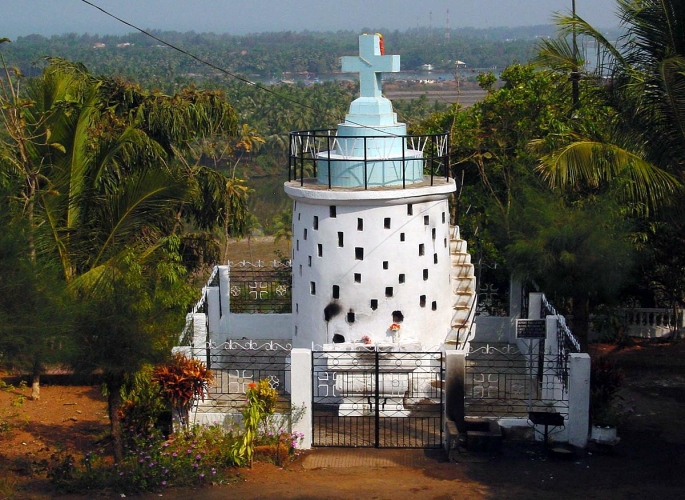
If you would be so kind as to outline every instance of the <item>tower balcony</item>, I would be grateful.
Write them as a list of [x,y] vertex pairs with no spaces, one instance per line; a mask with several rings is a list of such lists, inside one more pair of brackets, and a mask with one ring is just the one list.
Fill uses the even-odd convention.
[[[317,186],[324,189],[340,188],[365,190],[383,188],[403,189],[449,182],[449,133],[414,135],[401,134],[394,130],[362,127],[357,130],[346,126],[347,135],[341,135],[337,129],[325,129],[291,132],[289,150],[289,182],[299,181],[301,186]],[[365,135],[376,131],[378,135]]]

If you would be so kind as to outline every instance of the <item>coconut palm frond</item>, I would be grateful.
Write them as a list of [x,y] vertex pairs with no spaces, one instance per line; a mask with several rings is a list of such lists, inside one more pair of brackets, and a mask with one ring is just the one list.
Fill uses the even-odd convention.
[[[680,185],[679,181],[672,175],[649,162],[640,155],[612,144],[588,140],[577,140],[557,149],[551,153],[542,156],[537,170],[550,185],[562,189],[574,185],[585,184],[592,187],[598,187],[602,184],[621,178],[627,181],[625,194],[632,202],[642,202],[654,207],[672,196]],[[533,146],[539,146],[539,142]]]

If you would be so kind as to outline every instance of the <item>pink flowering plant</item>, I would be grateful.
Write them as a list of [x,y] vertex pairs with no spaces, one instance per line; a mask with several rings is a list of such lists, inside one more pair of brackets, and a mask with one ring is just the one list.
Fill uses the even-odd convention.
[[[89,453],[81,459],[65,454],[54,454],[48,475],[53,484],[62,492],[83,494],[92,491],[109,490],[124,494],[151,491],[161,491],[168,487],[222,484],[232,481],[236,476],[235,467],[249,463],[255,456],[282,464],[293,455],[302,443],[303,434],[289,431],[292,421],[297,421],[304,412],[304,407],[293,409],[292,414],[276,414],[278,394],[265,380],[251,385],[248,390],[242,425],[235,424],[229,427],[217,424],[184,428],[167,438],[153,424],[143,430],[138,426],[130,426],[125,441],[124,460],[116,463],[104,448]],[[246,422],[246,415],[252,421]]]
[[124,460],[120,463],[113,462],[103,449],[88,454],[79,462],[70,455],[54,456],[49,475],[50,480],[63,492],[83,493],[89,491],[108,489],[122,493],[132,493],[150,491],[159,491],[172,486],[199,486],[205,484],[220,484],[232,481],[235,475],[234,466],[238,463],[234,453],[239,435],[232,430],[217,426],[197,427],[179,433],[166,440],[152,428],[147,435],[131,430],[135,434],[129,437]]

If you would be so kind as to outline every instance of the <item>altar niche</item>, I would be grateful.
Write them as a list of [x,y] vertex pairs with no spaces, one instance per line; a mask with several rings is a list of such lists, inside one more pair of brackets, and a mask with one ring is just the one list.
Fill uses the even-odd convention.
[[441,352],[407,352],[382,350],[380,346],[359,344],[351,348],[349,344],[335,344],[336,350],[312,351],[313,381],[313,446],[397,448],[438,448],[442,446],[444,401],[442,385],[443,375],[443,358]]

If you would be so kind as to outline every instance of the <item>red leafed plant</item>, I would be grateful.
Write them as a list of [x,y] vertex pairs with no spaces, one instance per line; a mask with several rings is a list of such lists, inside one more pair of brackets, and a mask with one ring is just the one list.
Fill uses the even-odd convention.
[[187,357],[182,354],[178,353],[173,355],[171,361],[164,365],[158,366],[154,369],[153,378],[162,388],[162,395],[178,413],[184,426],[188,426],[188,414],[194,400],[200,399],[204,401],[205,394],[214,380],[212,372],[199,360]]

